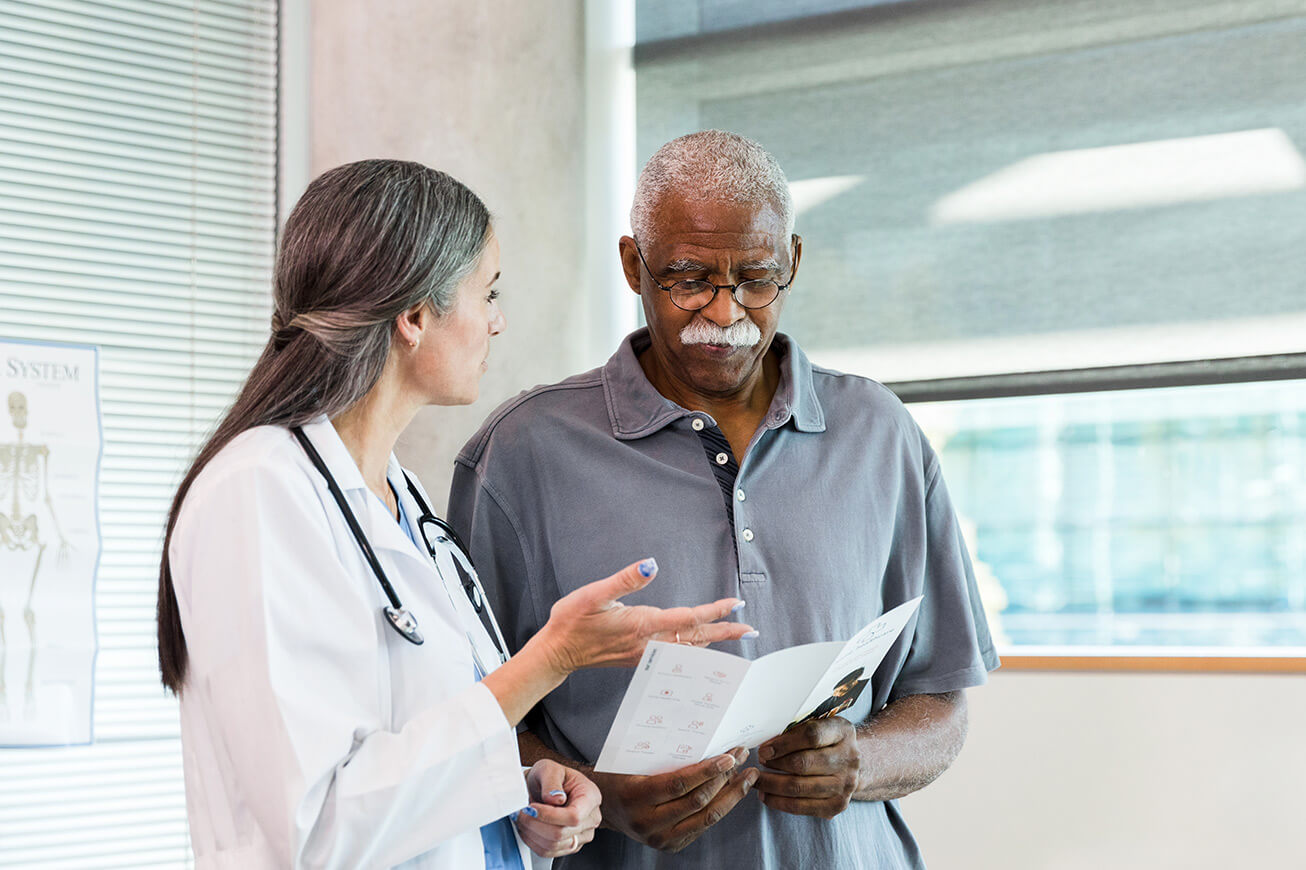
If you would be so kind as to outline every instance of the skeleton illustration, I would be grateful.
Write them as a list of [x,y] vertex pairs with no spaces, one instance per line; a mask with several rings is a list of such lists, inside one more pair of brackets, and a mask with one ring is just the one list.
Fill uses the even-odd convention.
[[[44,539],[33,507],[43,500],[58,541],[59,562],[66,560],[70,548],[57,520],[49,487],[49,450],[46,445],[25,443],[23,435],[28,423],[27,399],[23,393],[15,392],[8,396],[8,411],[17,434],[16,442],[0,443],[0,553],[36,553],[30,577],[19,576],[19,582],[26,581],[26,600],[23,613],[30,643],[30,649],[24,697],[29,705],[33,702],[37,643],[36,615],[32,607],[33,598],[42,560],[48,545],[48,534]],[[0,596],[0,709],[5,706],[6,627],[2,596]],[[0,586],[8,585],[9,577],[2,577]]]

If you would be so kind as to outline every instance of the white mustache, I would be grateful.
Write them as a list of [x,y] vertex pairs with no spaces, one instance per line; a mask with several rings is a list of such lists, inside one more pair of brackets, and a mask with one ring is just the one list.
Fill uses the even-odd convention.
[[679,333],[680,342],[685,345],[699,344],[722,345],[740,347],[756,345],[762,340],[761,330],[752,320],[745,318],[724,328],[702,317],[697,317],[689,322]]

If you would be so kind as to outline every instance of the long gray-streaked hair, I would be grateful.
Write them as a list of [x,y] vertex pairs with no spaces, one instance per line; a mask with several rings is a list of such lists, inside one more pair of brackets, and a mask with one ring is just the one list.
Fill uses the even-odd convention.
[[427,301],[442,316],[456,305],[458,284],[475,269],[490,235],[490,216],[484,204],[469,188],[447,174],[410,161],[365,160],[333,168],[312,181],[286,221],[275,268],[272,334],[234,403],[197,456],[178,488],[167,522],[160,569],[157,618],[160,672],[164,686],[180,695],[187,673],[187,652],[167,553],[181,504],[197,475],[225,445],[244,431],[262,425],[296,426],[322,415],[335,416],[360,400],[379,379],[389,354],[399,315]]
[[719,130],[706,130],[679,137],[663,145],[646,163],[638,178],[630,215],[633,234],[638,241],[644,242],[652,240],[654,214],[663,197],[671,191],[692,200],[720,200],[745,203],[766,202],[772,203],[786,224],[786,235],[793,234],[795,223],[794,207],[786,176],[774,157],[755,141],[737,134]]

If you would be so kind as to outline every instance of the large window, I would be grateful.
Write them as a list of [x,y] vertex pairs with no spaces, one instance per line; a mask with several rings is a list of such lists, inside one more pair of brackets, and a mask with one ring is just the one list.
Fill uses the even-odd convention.
[[942,455],[947,479],[970,540],[979,576],[992,603],[1006,602],[997,621],[1003,641],[1013,646],[1280,647],[1306,646],[1306,381],[1273,382],[919,404],[912,409]]
[[803,269],[783,321],[815,361],[889,382],[908,402],[937,447],[984,582],[995,627],[1012,651],[1051,646],[1285,650],[1306,647],[1305,470],[1306,376],[1306,107],[1299,84],[1306,79],[1306,6],[1259,0],[1070,0],[734,3],[724,0],[637,4],[637,156],[641,164],[663,141],[698,128],[720,127],[755,137],[777,156],[791,178],[804,245]]
[[[99,500],[102,544],[97,590],[98,643],[93,744],[83,747],[0,751],[0,867],[129,868],[190,866],[176,708],[159,685],[154,638],[154,612],[160,542],[166,512],[183,467],[238,386],[266,339],[275,218],[277,9],[274,0],[31,0],[0,0],[0,337],[99,345],[104,442]],[[10,613],[7,626],[15,638],[21,614]]]

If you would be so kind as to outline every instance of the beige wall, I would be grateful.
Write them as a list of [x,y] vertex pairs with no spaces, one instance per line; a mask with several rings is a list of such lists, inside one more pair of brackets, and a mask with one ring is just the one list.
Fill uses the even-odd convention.
[[971,725],[967,746],[953,768],[934,784],[903,802],[903,812],[921,842],[931,870],[1101,870],[1306,868],[1306,676],[1087,674],[998,672],[988,686],[970,691]]
[[497,403],[530,385],[557,380],[593,363],[589,322],[575,314],[588,288],[579,279],[584,229],[584,21],[582,0],[550,0],[546,3],[485,3],[450,0],[386,0],[377,4],[344,0],[315,0],[310,7],[310,170],[313,175],[346,161],[371,157],[411,158],[450,172],[473,188],[491,208],[502,247],[502,304],[508,324],[506,333],[494,342],[480,401],[469,408],[427,409],[406,433],[397,452],[423,481],[440,510],[445,502],[454,454]]
[[[1306,677],[1000,674],[985,688],[972,692],[972,729],[967,748],[952,771],[903,806],[934,870],[1056,870],[1184,868],[1306,868]],[[416,159],[450,171],[476,189],[494,210],[503,247],[504,302],[509,331],[496,342],[480,402],[470,408],[429,410],[414,425],[399,448],[403,460],[418,471],[437,502],[443,504],[453,454],[496,402],[533,383],[552,381],[594,363],[595,334],[584,315],[591,291],[577,276],[585,255],[583,5],[581,0],[507,3],[400,0],[372,4],[319,0],[310,6],[310,168],[314,173],[352,158],[391,156]]]

